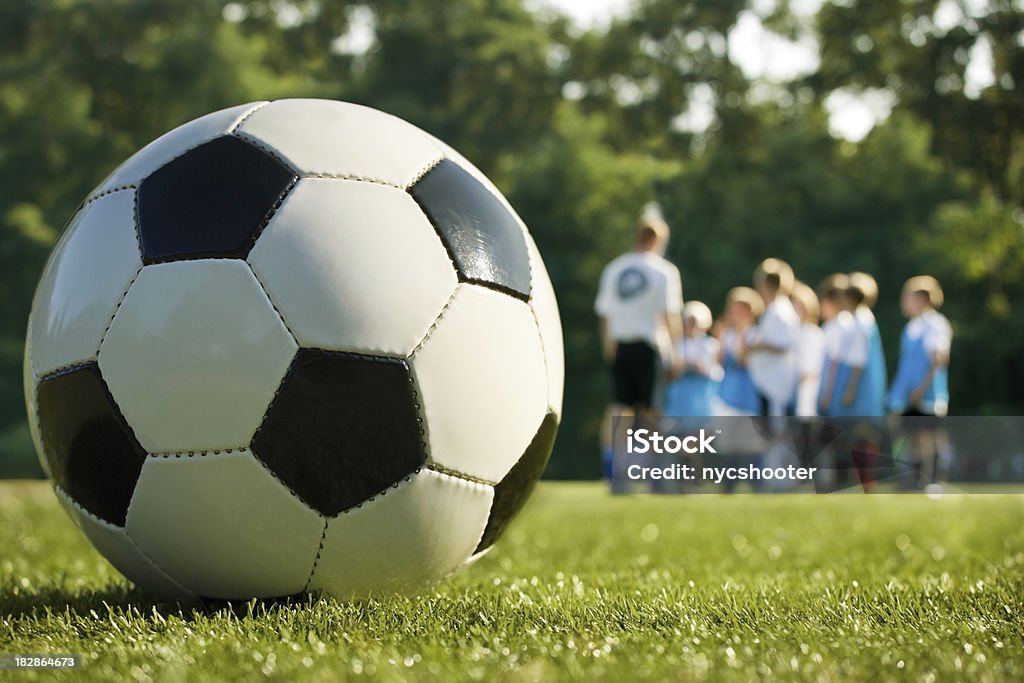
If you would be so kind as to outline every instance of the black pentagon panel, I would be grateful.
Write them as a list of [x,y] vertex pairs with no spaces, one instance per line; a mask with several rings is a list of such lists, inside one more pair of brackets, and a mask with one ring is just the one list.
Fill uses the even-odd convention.
[[524,236],[516,219],[502,203],[484,185],[454,162],[444,159],[410,189],[412,195],[437,230],[459,272],[460,280],[498,289],[524,300],[529,299],[531,286],[529,257]]
[[87,363],[45,378],[38,385],[37,399],[41,440],[54,481],[74,500],[91,513],[106,521],[119,526],[124,525],[130,500],[147,454],[137,441],[120,413],[102,378],[97,363]]
[[522,508],[548,463],[556,438],[558,427],[558,418],[552,413],[548,413],[543,420],[536,434],[522,456],[509,472],[495,487],[495,494],[488,520],[484,531],[475,553],[484,550],[493,545],[503,532],[509,523]]
[[408,365],[400,359],[300,348],[252,444],[253,453],[285,484],[311,507],[330,517],[369,499],[417,470],[425,461],[421,430]]
[[162,166],[141,182],[138,198],[138,217],[142,254],[145,263],[202,258],[245,258],[266,222],[298,179],[294,172],[275,158],[237,137],[227,135],[216,138],[189,151]]

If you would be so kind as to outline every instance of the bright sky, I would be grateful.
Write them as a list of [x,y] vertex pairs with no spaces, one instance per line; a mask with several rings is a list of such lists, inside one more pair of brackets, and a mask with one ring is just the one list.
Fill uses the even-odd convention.
[[[779,83],[813,72],[818,66],[818,40],[809,31],[794,42],[764,28],[758,16],[771,12],[776,0],[754,0],[751,10],[742,12],[736,25],[728,36],[728,53],[731,60],[740,67],[748,78],[763,79],[762,88],[755,88],[755,96],[759,91],[770,97],[772,83]],[[878,122],[887,118],[896,100],[890,91],[878,90],[856,92],[843,89],[833,92],[826,100],[831,133],[835,136],[854,141],[862,140]],[[630,7],[630,0],[533,0],[535,5],[554,7],[571,17],[579,28],[598,28],[606,26],[612,18],[626,14]],[[697,132],[704,130],[713,121],[714,93],[708,85],[696,87],[692,94],[690,109],[673,122],[681,128]],[[981,39],[972,52],[966,75],[965,94],[974,97],[993,82],[991,45]],[[970,19],[971,13],[980,12],[984,0],[943,0],[935,11],[934,22],[937,28],[944,30]],[[817,11],[824,0],[794,0],[792,7],[796,13],[809,17]]]

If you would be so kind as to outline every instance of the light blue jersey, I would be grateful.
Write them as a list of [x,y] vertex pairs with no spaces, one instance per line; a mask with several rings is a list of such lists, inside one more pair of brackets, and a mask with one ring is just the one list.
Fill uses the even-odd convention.
[[889,409],[897,413],[915,409],[928,414],[946,415],[949,400],[948,383],[948,372],[945,363],[936,368],[932,380],[926,388],[919,404],[911,406],[911,395],[924,381],[932,365],[934,354],[948,354],[951,345],[952,329],[947,319],[942,314],[930,309],[909,321],[905,327],[901,338],[899,364],[888,397]]
[[[713,416],[713,401],[722,372],[717,359],[719,347],[717,340],[705,334],[691,339],[683,339],[678,345],[688,367],[687,371],[670,383],[666,390],[664,413],[670,416]],[[693,369],[694,365],[699,366],[701,370]]]
[[724,349],[723,360],[723,375],[719,390],[719,400],[730,409],[744,414],[755,415],[759,414],[761,408],[759,395],[749,372],[745,365],[739,359],[736,354],[736,349],[738,341],[735,331],[730,329],[723,332],[722,344]]
[[[866,369],[869,353],[868,335],[849,311],[843,311],[825,324],[826,352],[819,397],[820,401],[827,386],[831,366],[834,362],[837,367],[828,404],[822,415],[830,417],[847,417],[872,415],[870,389]],[[844,405],[843,399],[855,368],[863,370],[851,405]]]
[[868,338],[868,357],[861,382],[865,383],[866,398],[864,403],[865,411],[862,415],[877,416],[885,415],[887,373],[886,364],[880,333],[875,317],[870,309],[865,306],[861,306],[856,311],[855,318]]

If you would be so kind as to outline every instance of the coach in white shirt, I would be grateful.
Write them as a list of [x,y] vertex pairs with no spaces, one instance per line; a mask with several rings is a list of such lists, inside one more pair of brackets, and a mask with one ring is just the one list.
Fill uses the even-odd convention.
[[643,218],[638,224],[634,249],[616,258],[607,265],[602,274],[594,310],[599,317],[601,338],[605,360],[610,364],[614,397],[612,412],[620,412],[624,408],[647,414],[656,413],[660,407],[666,363],[672,363],[673,344],[681,334],[682,289],[679,270],[663,257],[669,234],[668,226],[661,219]]

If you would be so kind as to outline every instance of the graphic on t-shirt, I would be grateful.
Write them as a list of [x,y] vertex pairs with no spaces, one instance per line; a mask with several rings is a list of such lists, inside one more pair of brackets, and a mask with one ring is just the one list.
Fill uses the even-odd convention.
[[622,270],[618,277],[617,288],[620,299],[627,300],[635,297],[644,292],[648,287],[648,279],[645,273],[640,269],[633,267],[629,267]]

